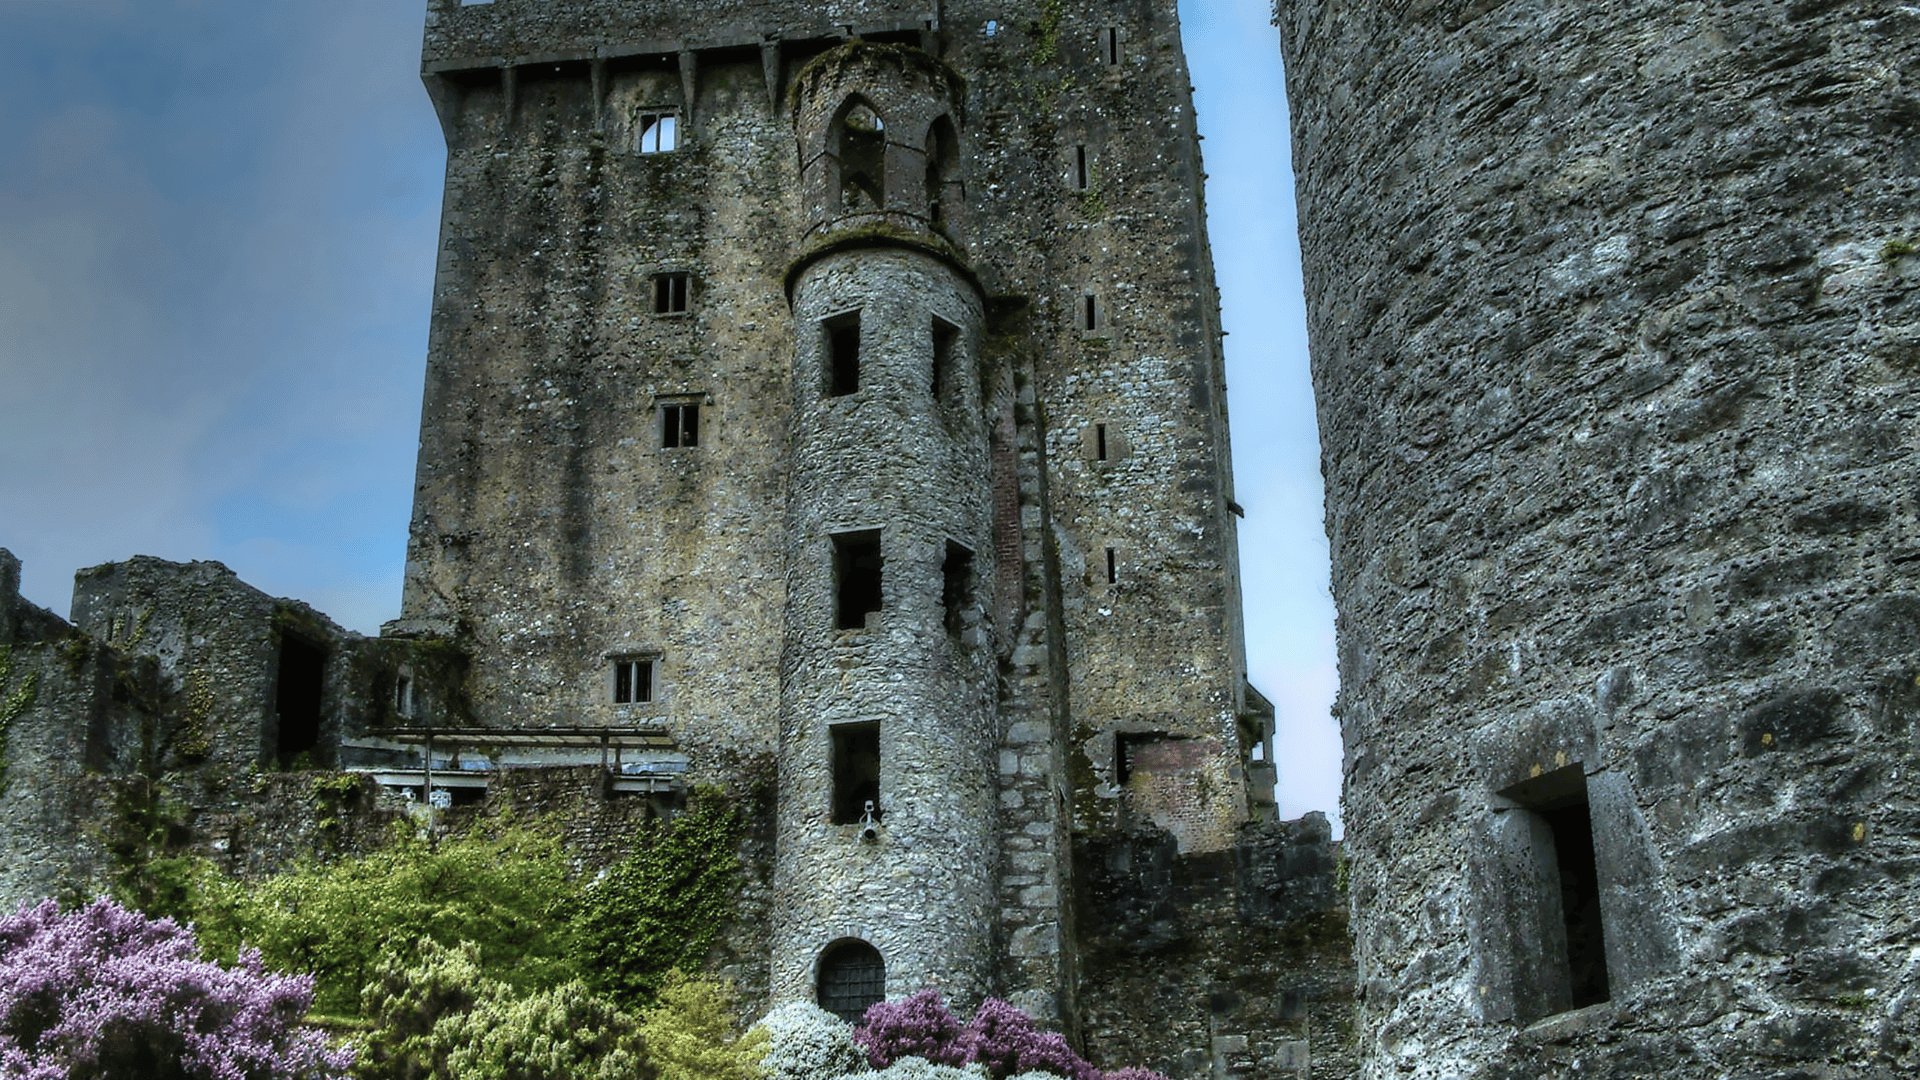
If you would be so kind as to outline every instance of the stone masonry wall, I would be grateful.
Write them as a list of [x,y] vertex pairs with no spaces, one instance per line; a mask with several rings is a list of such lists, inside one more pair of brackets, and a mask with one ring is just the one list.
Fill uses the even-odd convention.
[[[1920,967],[1912,891],[1920,859],[1920,555],[1914,473],[1920,428],[1920,14],[1892,1],[1386,3],[1284,0],[1275,11],[1285,50],[1339,632],[1346,817],[1365,1076],[1895,1076],[1915,1073]],[[1601,942],[1574,933],[1597,910]],[[1596,1004],[1575,975],[1605,977]]]

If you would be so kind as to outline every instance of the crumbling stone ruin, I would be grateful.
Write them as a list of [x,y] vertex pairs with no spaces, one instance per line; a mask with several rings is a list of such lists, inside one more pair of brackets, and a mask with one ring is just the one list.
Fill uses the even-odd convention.
[[1364,1075],[1378,1077],[1895,1077],[1920,1073],[1915,1011],[1920,1005],[1920,755],[1920,580],[1915,577],[1915,378],[1920,366],[1920,11],[1891,2],[1280,2],[1339,629],[1346,818]]
[[1173,0],[934,5],[618,0],[429,0],[422,75],[446,135],[449,161],[402,615],[371,640],[246,586],[219,564],[136,559],[80,572],[70,624],[19,600],[16,565],[0,595],[0,639],[21,704],[6,733],[13,788],[0,797],[0,900],[89,889],[158,850],[201,853],[236,875],[269,874],[302,854],[363,848],[394,820],[441,832],[505,812],[557,821],[584,869],[607,862],[646,817],[674,814],[695,785],[728,791],[753,813],[739,919],[713,961],[759,1005],[809,997],[847,1015],[882,997],[934,986],[963,1009],[996,994],[1061,1027],[1098,1063],[1146,1063],[1180,1077],[1348,1075],[1346,923],[1326,821],[1275,822],[1271,707],[1245,678],[1221,340],[1190,91]]

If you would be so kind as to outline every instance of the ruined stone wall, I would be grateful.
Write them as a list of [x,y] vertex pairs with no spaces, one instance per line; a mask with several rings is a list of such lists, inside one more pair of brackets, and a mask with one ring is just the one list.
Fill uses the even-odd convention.
[[1084,982],[1080,992],[1082,1029],[1088,1058],[1104,1068],[1142,1064],[1176,1077],[1247,1077],[1251,1080],[1314,1080],[1357,1076],[1353,1015],[1352,958],[1338,852],[1324,815],[1313,814],[1294,822],[1248,825],[1228,851],[1181,855],[1175,836],[1153,829],[1084,839],[1076,844]]
[[[1367,1076],[1909,1075],[1916,1069],[1913,871],[1920,866],[1915,548],[1915,374],[1920,371],[1920,15],[1885,2],[1390,4],[1286,0],[1277,10],[1289,78],[1309,321],[1338,609],[1346,822]],[[1594,909],[1603,941],[1579,937]]]

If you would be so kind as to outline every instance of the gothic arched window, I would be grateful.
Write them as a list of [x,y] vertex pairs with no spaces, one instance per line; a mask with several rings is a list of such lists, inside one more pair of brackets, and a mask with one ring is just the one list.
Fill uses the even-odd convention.
[[880,952],[867,942],[857,939],[844,939],[829,946],[821,955],[818,963],[817,1000],[822,1008],[851,1023],[859,1023],[868,1007],[883,1000],[885,996],[885,967]]
[[841,196],[843,209],[851,212],[879,210],[885,207],[885,123],[870,105],[857,97],[851,98],[843,106],[835,134],[841,173]]

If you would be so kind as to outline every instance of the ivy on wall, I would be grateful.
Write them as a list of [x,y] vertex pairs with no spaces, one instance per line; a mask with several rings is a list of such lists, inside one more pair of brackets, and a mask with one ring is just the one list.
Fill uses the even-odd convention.
[[37,695],[39,672],[28,672],[17,687],[13,685],[14,658],[13,645],[0,645],[0,795],[4,795],[8,786],[8,771],[9,761],[8,742],[12,725],[33,703]]

